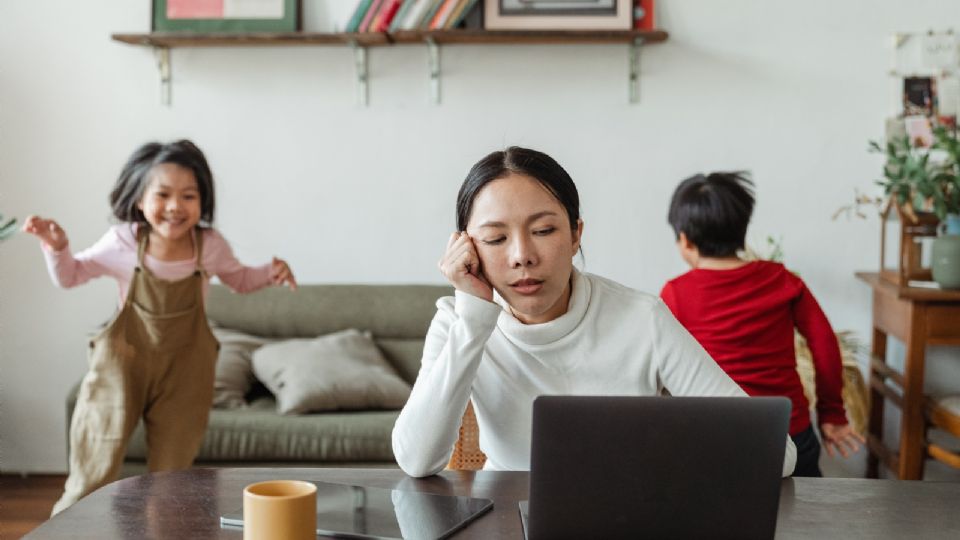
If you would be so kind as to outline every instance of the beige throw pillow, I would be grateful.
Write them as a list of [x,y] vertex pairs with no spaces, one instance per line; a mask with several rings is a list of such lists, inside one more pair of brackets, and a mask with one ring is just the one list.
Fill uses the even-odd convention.
[[246,406],[245,396],[250,390],[255,380],[252,367],[252,355],[254,351],[263,345],[274,341],[270,339],[252,335],[229,329],[211,325],[211,331],[220,344],[215,372],[213,408],[228,409],[241,408]]
[[369,335],[352,328],[312,339],[292,339],[265,345],[254,352],[252,361],[255,375],[276,397],[278,413],[293,414],[341,409],[363,410],[368,409],[400,409],[405,403],[412,388],[395,373]]

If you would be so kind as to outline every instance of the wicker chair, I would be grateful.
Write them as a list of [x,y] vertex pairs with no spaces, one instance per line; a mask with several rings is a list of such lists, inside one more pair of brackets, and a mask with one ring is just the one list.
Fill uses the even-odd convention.
[[468,401],[459,432],[459,437],[454,447],[454,451],[446,468],[454,470],[481,470],[487,458],[479,448],[479,435],[477,423],[472,403]]
[[[837,333],[837,338],[841,349],[843,382],[842,397],[849,421],[854,430],[861,434],[866,433],[867,425],[867,416],[869,409],[868,396],[865,383],[856,358],[860,346],[849,332],[842,331]],[[816,406],[815,373],[811,353],[803,337],[798,332],[795,336],[795,345],[797,360],[797,370],[804,388],[804,393],[812,410]]]

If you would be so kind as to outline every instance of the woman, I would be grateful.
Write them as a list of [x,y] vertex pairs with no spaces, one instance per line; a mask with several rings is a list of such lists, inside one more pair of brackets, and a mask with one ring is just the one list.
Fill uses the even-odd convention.
[[[679,324],[660,300],[603,278],[577,271],[571,262],[580,247],[583,226],[576,187],[567,172],[552,158],[535,150],[513,147],[488,155],[472,167],[460,190],[457,203],[457,232],[453,233],[438,267],[455,288],[455,296],[441,298],[426,338],[421,368],[409,399],[393,430],[393,449],[400,467],[410,476],[421,477],[439,473],[450,458],[466,403],[472,399],[479,427],[481,448],[487,456],[486,470],[529,470],[532,400],[543,394],[616,395],[658,395],[664,388],[674,395],[701,396],[746,396]],[[794,466],[796,449],[788,439],[783,474],[789,476]]]

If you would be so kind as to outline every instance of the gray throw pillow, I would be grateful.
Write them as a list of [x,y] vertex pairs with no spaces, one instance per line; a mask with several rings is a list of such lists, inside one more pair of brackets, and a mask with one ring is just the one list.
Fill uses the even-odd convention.
[[220,342],[220,346],[215,371],[213,408],[230,409],[241,408],[246,406],[245,396],[250,390],[255,380],[252,367],[252,354],[258,348],[275,340],[211,325],[211,329],[216,339]]
[[252,361],[255,375],[276,397],[279,414],[299,414],[308,412],[335,410],[399,409],[405,404],[411,389],[410,385],[401,379],[385,359],[369,334],[353,329],[343,331],[311,339],[291,339],[266,345],[254,351]]

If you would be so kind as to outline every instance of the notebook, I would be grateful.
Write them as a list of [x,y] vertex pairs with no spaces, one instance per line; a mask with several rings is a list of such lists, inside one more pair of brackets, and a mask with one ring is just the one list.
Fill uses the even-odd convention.
[[[421,492],[322,482],[314,482],[317,487],[317,534],[341,538],[390,539],[410,538],[419,539],[439,539],[448,537],[488,511],[493,507],[493,501],[486,499],[434,494]],[[220,515],[221,528],[243,528],[242,504],[233,511]]]
[[533,404],[530,488],[530,500],[519,503],[525,536],[528,540],[574,538],[704,538],[769,539],[775,537],[782,469],[791,405],[789,400],[780,397],[734,398],[571,396],[540,396]]

